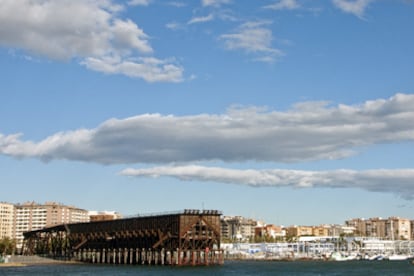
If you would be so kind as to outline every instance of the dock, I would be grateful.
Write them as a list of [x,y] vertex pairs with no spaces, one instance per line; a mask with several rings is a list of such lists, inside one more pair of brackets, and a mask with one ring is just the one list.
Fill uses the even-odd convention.
[[220,220],[221,212],[216,210],[199,210],[187,209],[179,212],[151,215],[138,216],[122,219],[84,223],[64,224],[24,233],[23,254],[45,256],[55,259],[68,260],[100,264],[135,265],[163,265],[180,266],[219,265],[223,264],[223,252],[220,248]]

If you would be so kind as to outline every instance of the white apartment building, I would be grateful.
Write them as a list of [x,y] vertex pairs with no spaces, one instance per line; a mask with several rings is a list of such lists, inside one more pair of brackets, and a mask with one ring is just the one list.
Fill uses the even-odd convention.
[[89,218],[88,211],[71,206],[67,206],[59,203],[51,202],[47,202],[44,204],[40,204],[33,202],[27,202],[27,203],[15,205],[14,225],[15,225],[14,237],[16,240],[18,250],[22,247],[24,237],[23,234],[24,232],[36,230],[55,225],[68,223],[89,222]]
[[9,203],[1,202],[0,203],[0,239],[7,238],[13,239],[13,225],[14,219],[13,221],[14,215],[14,205]]

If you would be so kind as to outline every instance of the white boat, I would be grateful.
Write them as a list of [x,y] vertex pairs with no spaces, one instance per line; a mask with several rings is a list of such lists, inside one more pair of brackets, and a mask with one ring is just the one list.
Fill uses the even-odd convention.
[[388,260],[393,261],[401,261],[409,259],[410,257],[409,255],[401,254],[393,254],[388,256]]
[[331,259],[335,261],[347,261],[356,260],[358,256],[351,254],[347,256],[342,255],[341,253],[336,251],[331,254]]
[[[401,261],[406,260],[410,258],[411,258],[411,256],[406,254],[400,254],[396,252],[395,244],[393,244],[393,253],[391,255],[387,256],[387,259],[391,261]],[[394,234],[393,225],[393,221],[391,221],[391,234],[392,240],[394,243]]]
[[345,261],[347,260],[346,257],[345,257],[339,252],[333,252],[331,255],[331,259],[335,261]]
[[367,259],[371,261],[378,260],[381,255],[377,254],[376,255],[368,256]]

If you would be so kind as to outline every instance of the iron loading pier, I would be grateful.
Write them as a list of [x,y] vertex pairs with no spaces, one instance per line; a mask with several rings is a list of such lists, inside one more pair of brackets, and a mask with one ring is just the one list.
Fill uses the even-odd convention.
[[223,252],[220,248],[220,220],[221,212],[216,210],[186,210],[179,212],[155,215],[149,215],[113,220],[84,223],[64,224],[24,233],[23,255],[39,255],[57,259],[62,259],[101,264],[138,265],[168,265],[175,266],[191,265],[195,266],[202,265],[223,265]]

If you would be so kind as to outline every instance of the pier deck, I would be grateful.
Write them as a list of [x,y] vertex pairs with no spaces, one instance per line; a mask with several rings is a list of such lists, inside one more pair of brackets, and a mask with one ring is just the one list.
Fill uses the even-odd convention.
[[181,212],[149,216],[140,216],[122,219],[106,221],[99,221],[87,223],[64,224],[24,233],[24,254],[31,255],[46,255],[53,258],[64,258],[73,260],[97,263],[127,264],[166,265],[206,265],[223,263],[223,254],[220,248],[220,212],[216,210],[187,210]]

